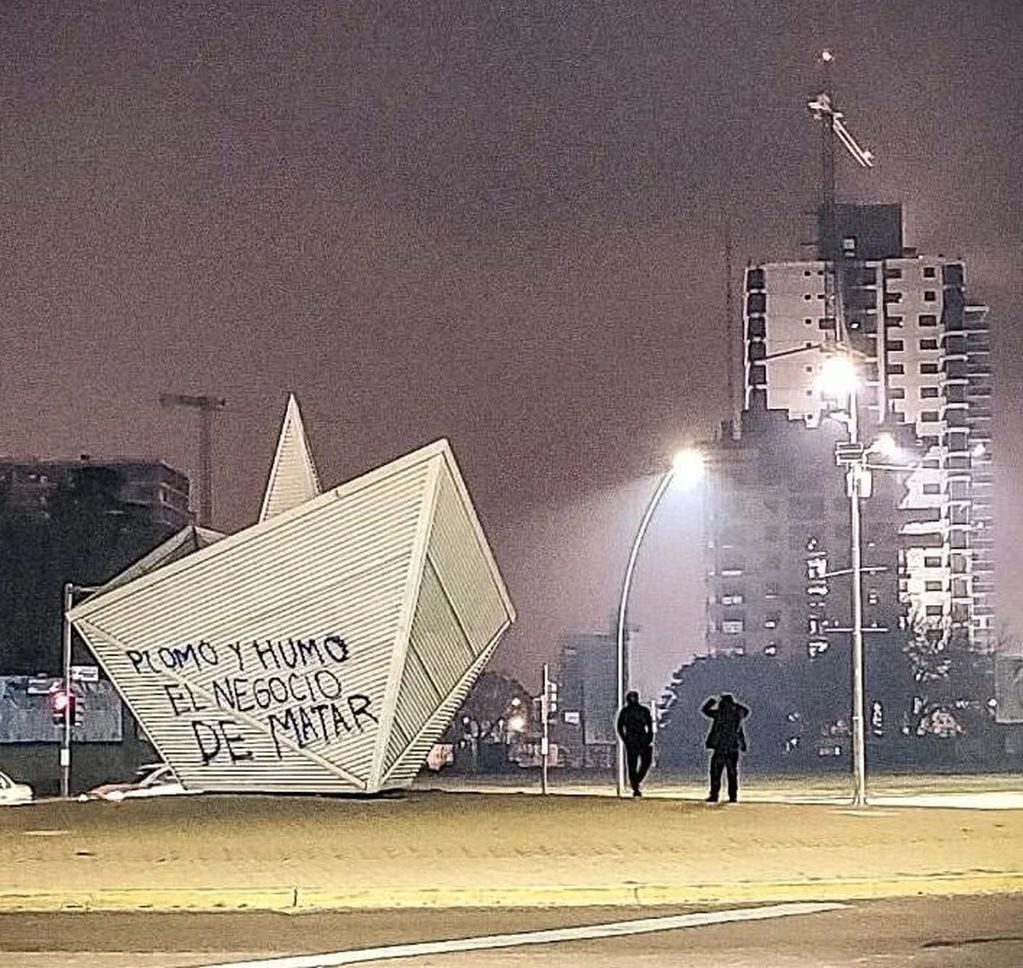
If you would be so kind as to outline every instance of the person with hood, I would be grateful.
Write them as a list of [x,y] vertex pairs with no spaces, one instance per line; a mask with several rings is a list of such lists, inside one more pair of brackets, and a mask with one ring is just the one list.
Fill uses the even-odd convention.
[[653,722],[651,712],[639,702],[639,694],[635,691],[629,691],[626,695],[626,703],[619,713],[616,726],[618,734],[624,744],[628,778],[635,798],[642,796],[640,786],[651,765],[653,749]]
[[742,723],[749,713],[748,708],[736,702],[731,694],[723,693],[719,701],[711,697],[703,705],[701,712],[714,721],[706,739],[706,747],[713,751],[710,762],[710,789],[707,802],[717,802],[719,798],[722,771],[727,772],[728,796],[729,802],[735,803],[738,798],[738,763],[740,751],[746,752],[746,739]]

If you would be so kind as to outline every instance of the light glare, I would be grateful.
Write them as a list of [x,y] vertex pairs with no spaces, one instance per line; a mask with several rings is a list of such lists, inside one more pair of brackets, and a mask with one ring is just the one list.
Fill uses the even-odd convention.
[[822,395],[835,399],[843,399],[851,396],[860,383],[855,363],[847,356],[838,354],[828,357],[822,365],[817,381],[819,389]]
[[701,479],[705,469],[705,460],[703,454],[698,450],[690,448],[677,451],[672,460],[672,467],[675,480],[683,484],[693,483]]

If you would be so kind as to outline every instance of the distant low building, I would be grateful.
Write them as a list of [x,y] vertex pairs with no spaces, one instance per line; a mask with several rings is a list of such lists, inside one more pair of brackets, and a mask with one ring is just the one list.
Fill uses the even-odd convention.
[[616,637],[608,633],[571,633],[561,641],[558,708],[552,737],[560,745],[565,765],[577,767],[613,767],[616,742],[614,728],[617,699],[615,681],[617,664]]
[[22,515],[45,516],[51,512],[55,498],[81,486],[82,471],[89,471],[97,477],[105,474],[113,499],[138,510],[146,523],[164,526],[173,532],[190,524],[188,477],[162,461],[142,458],[114,458],[94,459],[84,455],[79,460],[0,457],[0,515]]

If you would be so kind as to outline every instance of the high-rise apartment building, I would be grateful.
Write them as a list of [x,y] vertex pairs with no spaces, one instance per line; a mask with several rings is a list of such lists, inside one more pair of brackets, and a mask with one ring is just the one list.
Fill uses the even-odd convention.
[[[994,634],[993,515],[991,425],[992,384],[987,309],[968,300],[963,262],[939,256],[924,256],[902,246],[900,206],[837,206],[837,217],[842,256],[832,277],[823,259],[750,265],[745,274],[746,405],[749,410],[780,410],[809,427],[819,427],[831,406],[819,376],[826,355],[812,351],[837,340],[839,331],[861,361],[860,419],[866,440],[886,429],[913,443],[901,463],[914,469],[905,475],[899,593],[909,620],[932,629],[965,630],[980,648],[992,645]],[[837,278],[836,315],[829,315],[831,279]]]
[[[833,648],[848,649],[850,616],[850,515],[843,474],[835,464],[833,451],[846,432],[835,420],[812,427],[780,410],[764,410],[757,404],[744,412],[739,434],[724,432],[714,444],[706,445],[712,477],[706,490],[707,648],[710,655],[734,654],[813,659]],[[898,535],[905,516],[899,510],[899,483],[893,478],[880,480],[871,501],[864,503],[862,519],[863,581],[863,622],[870,647],[881,647],[898,628],[903,610],[899,602]]]

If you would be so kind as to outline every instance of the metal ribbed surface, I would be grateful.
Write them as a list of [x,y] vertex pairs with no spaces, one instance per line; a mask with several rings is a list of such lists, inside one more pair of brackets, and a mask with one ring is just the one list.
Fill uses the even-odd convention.
[[[134,580],[108,587],[71,611],[71,618],[163,756],[186,786],[204,790],[321,791],[371,790],[408,782],[465,697],[514,613],[446,441],[437,443],[211,546],[186,535],[134,567]],[[335,695],[324,695],[320,675],[331,687]]]
[[495,650],[505,629],[502,628],[435,711],[416,738],[402,751],[387,775],[385,787],[400,787],[411,783],[423,765],[431,748],[442,734],[465,701],[477,679]]
[[[270,710],[254,710],[250,719],[216,702],[231,691],[226,679],[266,680],[277,671],[261,667],[252,644],[342,635],[352,658],[333,667],[343,685],[343,697],[366,695],[378,720],[382,715],[383,694],[392,666],[413,545],[423,508],[429,463],[420,460],[362,486],[342,488],[180,561],[127,587],[91,598],[72,612],[74,620],[157,745],[186,785],[209,790],[289,790],[359,788],[330,772],[330,762],[365,782],[380,733],[365,716],[359,717],[362,727],[322,741],[315,716],[312,734],[296,723],[294,729],[275,730],[276,745],[266,725]],[[136,673],[125,650],[183,649],[202,640],[211,644],[218,661],[180,672]],[[252,758],[232,763],[224,750],[204,767],[192,722],[214,722],[226,719],[237,747]],[[169,685],[180,697],[183,683],[190,685],[198,703],[212,709],[175,716],[164,687]],[[294,734],[309,741],[301,752],[289,748],[288,738]],[[240,667],[228,643],[240,643],[246,665]],[[202,733],[212,750],[214,733]],[[278,711],[300,704],[283,703]],[[328,766],[308,757],[320,756]]]
[[294,397],[290,395],[259,518],[262,521],[299,506],[320,493],[320,486],[297,403]]
[[[450,451],[446,452],[440,475],[423,574],[392,731],[382,770],[391,784],[411,769],[413,774],[444,730],[483,667],[478,658],[494,650],[500,632],[508,626],[515,615]],[[398,760],[405,766],[396,771]]]

